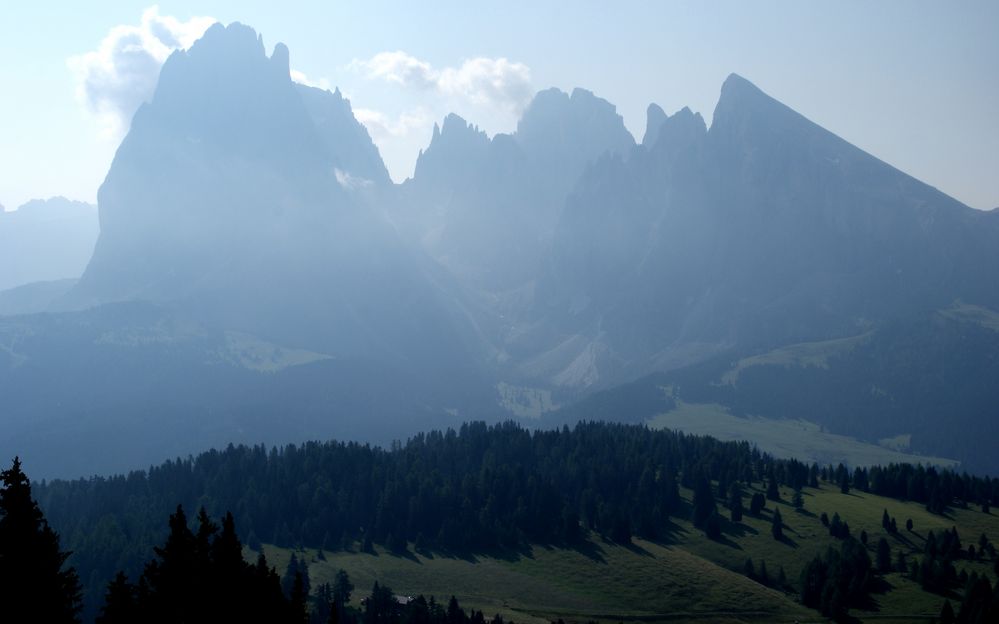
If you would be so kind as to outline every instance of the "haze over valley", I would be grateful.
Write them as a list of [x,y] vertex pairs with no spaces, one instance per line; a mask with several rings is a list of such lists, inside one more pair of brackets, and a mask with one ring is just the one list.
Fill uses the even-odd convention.
[[[148,11],[177,35],[122,134],[94,205],[57,196],[0,212],[0,460],[20,456],[43,509],[84,572],[85,620],[93,619],[114,570],[155,588],[115,581],[142,614],[166,584],[157,567],[140,567],[170,520],[174,537],[201,506],[221,519],[216,544],[242,543],[280,565],[332,581],[341,572],[426,593],[455,593],[474,608],[520,621],[600,621],[681,611],[695,620],[726,612],[736,622],[899,613],[907,595],[920,616],[936,617],[950,600],[967,621],[987,621],[995,574],[985,545],[999,530],[990,511],[999,488],[999,211],[975,209],[847,141],[735,72],[719,83],[713,112],[648,104],[642,136],[632,133],[617,105],[581,84],[571,89],[520,87],[511,132],[491,132],[454,111],[436,120],[408,178],[393,180],[371,114],[338,88],[295,71],[295,51],[240,22],[203,24],[196,36]],[[695,604],[629,577],[604,596],[584,584],[591,566],[634,569],[637,553],[724,584],[732,593]],[[282,596],[318,617],[371,618],[355,603],[286,586]],[[411,60],[407,68],[441,93],[456,93],[458,77]],[[849,561],[871,582],[832,597],[836,567]],[[893,515],[919,518],[910,541],[875,521]],[[544,597],[523,583],[531,574],[563,580]],[[742,494],[774,502],[742,518]],[[746,557],[767,557],[773,579],[744,563]],[[904,557],[921,556],[927,569],[910,573]],[[379,71],[375,58],[339,71]],[[122,544],[117,563],[101,558],[111,543]],[[506,78],[527,73],[503,58]],[[876,545],[904,562],[882,564]],[[464,586],[479,573],[483,594]],[[450,506],[457,521],[430,512]],[[18,462],[4,479],[20,483]]]

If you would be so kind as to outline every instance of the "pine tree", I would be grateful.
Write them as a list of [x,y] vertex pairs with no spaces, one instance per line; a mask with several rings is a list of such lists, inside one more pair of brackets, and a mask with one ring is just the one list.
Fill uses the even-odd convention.
[[712,540],[718,540],[721,536],[721,527],[720,518],[717,510],[713,510],[705,522],[704,527],[705,535]]
[[100,615],[96,620],[96,624],[123,624],[140,621],[141,616],[137,602],[138,598],[136,587],[129,583],[124,573],[119,571],[113,581],[109,584],[105,597],[105,603]]
[[307,606],[308,594],[301,571],[296,571],[294,577],[290,598],[290,602],[293,620],[297,624],[305,624],[308,619]]
[[775,540],[783,540],[783,523],[779,508],[775,508],[772,521],[772,535]]
[[714,494],[706,477],[701,474],[697,480],[694,489],[692,511],[692,515],[691,519],[694,526],[700,528],[704,528],[709,517],[716,512],[716,506]]
[[819,488],[818,476],[819,474],[819,469],[817,464],[814,462],[809,470],[809,487],[814,488]]
[[885,510],[884,508],[881,522],[884,530],[888,531],[890,528],[890,518],[886,508]]
[[170,533],[163,547],[155,548],[156,558],[148,563],[137,585],[130,585],[121,573],[109,584],[104,606],[99,623],[104,624],[130,624],[137,622],[156,624],[259,621],[304,624],[299,618],[292,616],[276,572],[268,566],[262,552],[255,567],[242,559],[242,547],[236,535],[232,514],[226,514],[220,529],[205,513],[199,513],[199,527],[196,534],[189,531],[182,507],[178,507],[176,512],[170,516]]
[[354,586],[345,570],[341,569],[336,572],[332,588],[333,596],[333,601],[341,606],[346,606],[350,601]]
[[0,473],[0,605],[6,614],[22,614],[23,620],[57,624],[65,622],[79,622],[78,615],[81,608],[81,588],[75,568],[63,566],[70,553],[60,551],[59,537],[49,526],[31,492],[30,482],[22,470],[19,458],[15,458],[10,469]]
[[766,497],[769,500],[776,501],[780,501],[780,494],[779,489],[776,478],[772,472],[768,481],[768,485]]
[[792,497],[792,505],[796,510],[800,510],[804,508],[804,501],[801,489],[800,488],[796,488]]
[[883,573],[887,573],[891,571],[891,549],[889,543],[884,537],[881,537],[877,543],[876,563],[878,570]]
[[946,599],[937,622],[940,624],[955,624],[956,618],[953,609],[949,600]]
[[317,588],[315,594],[314,607],[310,613],[310,622],[314,624],[326,624],[329,620],[331,616],[331,612],[338,607],[334,604],[332,588],[329,583],[322,583]]
[[287,596],[291,598],[296,578],[300,579],[304,593],[307,597],[311,590],[311,586],[307,561],[301,559],[293,552],[282,578],[282,588]]
[[742,497],[742,490],[738,482],[732,484],[729,499],[729,506],[732,522],[741,522],[744,511]]

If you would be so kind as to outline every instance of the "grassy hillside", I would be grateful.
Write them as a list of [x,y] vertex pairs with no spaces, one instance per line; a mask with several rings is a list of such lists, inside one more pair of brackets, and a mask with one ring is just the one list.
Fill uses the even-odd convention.
[[[650,427],[678,430],[697,435],[708,435],[723,440],[751,440],[760,449],[777,457],[797,459],[801,461],[823,465],[843,463],[852,466],[886,465],[892,463],[906,463],[930,465],[956,469],[959,462],[947,458],[907,453],[885,446],[864,442],[848,436],[831,433],[815,423],[799,419],[777,419],[753,416],[736,416],[724,405],[713,403],[705,404],[691,403],[675,400],[673,409],[648,419]],[[904,441],[907,436],[896,436]]]
[[[637,540],[628,547],[603,542],[597,538],[578,551],[537,546],[512,556],[479,556],[459,558],[438,555],[393,556],[378,548],[376,554],[354,553],[326,553],[326,562],[313,559],[309,569],[313,584],[331,579],[340,567],[346,570],[357,587],[354,604],[369,593],[374,580],[390,586],[398,595],[433,594],[439,602],[455,595],[463,606],[480,610],[489,615],[498,613],[517,622],[546,622],[553,619],[580,620],[659,619],[746,622],[794,621],[809,614],[788,596],[758,584],[678,547]],[[280,568],[286,564],[291,551],[266,547],[267,554]]]
[[545,417],[557,424],[581,419],[620,422],[641,422],[729,439],[748,439],[780,456],[793,456],[800,460],[857,465],[900,461],[949,465],[959,462],[961,469],[978,474],[999,474],[999,462],[993,441],[999,437],[995,408],[999,403],[999,358],[999,311],[961,303],[943,310],[881,324],[853,337],[766,347],[759,350],[726,352],[687,367],[660,373],[594,394]]
[[[894,559],[900,549],[910,558],[921,554],[927,533],[956,527],[966,548],[984,532],[991,540],[999,539],[999,516],[970,509],[956,509],[943,516],[931,514],[921,506],[858,492],[843,494],[833,484],[821,483],[818,489],[806,488],[804,510],[795,510],[789,503],[793,492],[784,489],[779,507],[786,526],[784,542],[774,540],[770,532],[774,502],[770,502],[759,519],[747,515],[738,525],[724,520],[722,540],[712,542],[685,520],[674,520],[670,538],[662,544],[636,539],[630,546],[615,545],[593,534],[581,549],[569,550],[535,546],[523,552],[459,557],[438,554],[396,556],[377,548],[374,554],[355,552],[326,552],[320,561],[314,549],[306,549],[313,586],[329,580],[340,567],[348,572],[356,585],[355,602],[366,596],[375,580],[388,585],[399,594],[427,594],[444,601],[453,593],[463,605],[522,622],[540,622],[560,618],[570,621],[621,621],[775,622],[822,621],[820,616],[796,603],[795,589],[800,573],[811,558],[837,543],[820,521],[821,513],[839,513],[854,535],[867,531],[872,560],[879,537],[888,537]],[[869,612],[852,612],[863,621],[928,621],[939,613],[945,597],[926,592],[902,574],[887,574],[888,590],[874,596],[875,605]],[[742,575],[746,559],[752,558],[757,568],[765,560],[769,576],[775,580],[782,567],[791,586],[786,593],[762,585]],[[957,570],[977,571],[994,579],[990,562],[960,561]],[[281,571],[292,551],[266,545],[266,554]],[[892,537],[880,528],[883,509],[898,520],[899,533]],[[913,521],[912,533],[903,528],[910,517]],[[692,492],[681,492],[689,504]],[[960,595],[950,597],[956,608]]]

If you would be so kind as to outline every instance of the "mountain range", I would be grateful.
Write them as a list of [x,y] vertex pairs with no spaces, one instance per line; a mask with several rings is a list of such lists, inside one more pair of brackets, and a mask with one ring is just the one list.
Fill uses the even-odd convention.
[[268,57],[261,37],[248,26],[215,24],[189,50],[176,51],[163,66],[154,97],[138,110],[99,192],[100,234],[82,277],[42,296],[18,299],[0,319],[0,402],[9,434],[0,437],[0,453],[34,456],[33,474],[45,476],[125,469],[228,441],[278,443],[306,437],[347,437],[385,443],[422,429],[474,419],[532,418],[541,426],[575,416],[647,421],[689,403],[718,405],[740,418],[800,419],[874,445],[880,440],[904,439],[907,449],[995,473],[999,465],[979,436],[994,429],[999,345],[999,212],[976,211],[851,145],[783,105],[736,74],[726,80],[710,124],[688,108],[669,115],[653,103],[641,144],[628,132],[612,104],[583,89],[539,91],[513,133],[489,136],[456,114],[445,118],[418,159],[413,178],[392,184],[375,146],[342,94],[296,84],[290,78],[288,49],[279,43]]
[[0,207],[0,270],[0,292],[38,282],[47,282],[79,278],[91,257],[100,228],[96,206],[59,197],[44,200],[31,200],[12,212],[6,212]]

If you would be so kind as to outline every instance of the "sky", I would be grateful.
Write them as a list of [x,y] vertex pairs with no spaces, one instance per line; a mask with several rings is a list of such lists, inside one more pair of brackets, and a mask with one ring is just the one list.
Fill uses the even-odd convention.
[[35,0],[0,5],[0,203],[10,211],[30,199],[58,195],[93,202],[135,108],[151,94],[158,68],[174,47],[186,47],[213,21],[246,23],[262,34],[269,53],[278,41],[289,46],[295,80],[341,90],[370,132],[396,182],[411,176],[419,150],[429,143],[434,123],[453,111],[492,134],[511,131],[533,92],[549,87],[586,88],[616,105],[630,131],[641,140],[648,103],[659,103],[669,114],[687,105],[709,122],[723,81],[733,71],[807,117],[881,159],[976,208],[999,208],[999,2],[848,1],[664,2],[515,1],[353,2],[149,1],[55,2]]

